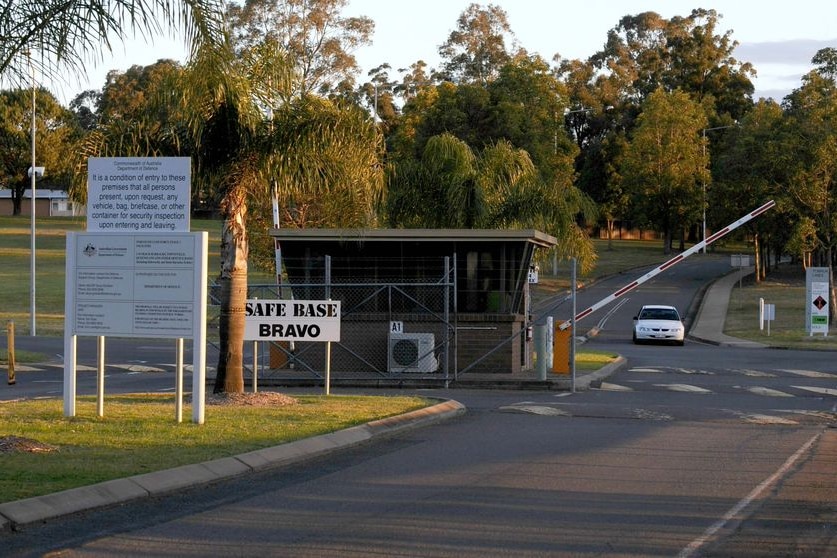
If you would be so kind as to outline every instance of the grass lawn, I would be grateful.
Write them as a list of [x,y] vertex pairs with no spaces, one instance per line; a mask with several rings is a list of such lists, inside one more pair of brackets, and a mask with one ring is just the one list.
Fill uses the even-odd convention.
[[[800,349],[818,349],[837,350],[837,337],[833,333],[827,336],[809,336],[805,330],[805,310],[807,302],[804,269],[799,265],[783,264],[777,271],[772,272],[762,283],[755,284],[751,277],[744,281],[742,288],[735,287],[732,291],[724,330],[725,334],[739,338],[752,340],[772,346]],[[769,336],[766,322],[764,330],[759,329],[759,301],[760,297],[767,303],[775,305],[775,321],[771,322]]]
[[64,418],[61,399],[41,399],[0,403],[0,441],[9,436],[22,437],[55,447],[52,451],[31,451],[0,452],[3,473],[0,477],[0,502],[6,502],[153,471],[220,458],[330,432],[425,407],[431,402],[421,397],[307,396],[296,397],[296,404],[267,406],[223,405],[206,405],[206,424],[176,423],[174,416],[174,399],[173,395],[138,394],[106,397],[103,418],[96,417],[96,398],[82,397],[78,399],[76,417]]

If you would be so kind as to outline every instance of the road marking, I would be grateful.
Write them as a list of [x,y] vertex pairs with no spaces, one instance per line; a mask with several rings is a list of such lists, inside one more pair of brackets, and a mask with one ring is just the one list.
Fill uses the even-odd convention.
[[707,371],[698,369],[693,369],[677,368],[676,371],[684,374],[707,375],[714,375],[714,372]]
[[741,500],[717,521],[713,524],[699,537],[693,541],[678,554],[678,558],[688,558],[694,555],[704,545],[754,501],[771,488],[780,478],[786,474],[820,437],[822,433],[817,433],[804,444],[775,472],[752,490],[746,497]]
[[791,387],[812,392],[826,395],[837,396],[837,389],[828,388],[824,388],[805,386],[791,386]]
[[646,373],[662,373],[662,370],[654,368],[631,368],[627,371],[631,372]]
[[775,377],[777,375],[761,371],[745,369],[734,370],[748,377]]
[[601,386],[598,389],[602,391],[635,391],[630,387],[624,386],[616,384],[606,382],[602,382]]
[[790,414],[796,414],[829,420],[835,419],[834,413],[825,411],[799,410],[778,410],[777,412],[785,413]]
[[794,397],[793,395],[781,391],[759,386],[753,386],[744,388],[745,390],[757,395],[773,397]]
[[746,422],[754,424],[775,425],[798,425],[799,423],[794,420],[771,415],[757,414],[745,414],[740,417]]
[[545,416],[571,416],[570,413],[554,407],[535,405],[513,405],[509,406],[505,406],[498,408],[502,412],[527,413]]
[[781,369],[780,371],[789,373],[810,378],[837,378],[837,375],[823,372],[807,370],[789,369]]
[[632,412],[634,417],[638,419],[651,420],[669,421],[674,420],[673,416],[665,413],[643,409],[634,409]]
[[708,394],[712,393],[711,391],[700,387],[686,384],[653,384],[657,387],[661,387],[672,391],[693,393],[702,394]]
[[606,323],[609,318],[620,308],[630,300],[629,298],[626,298],[621,301],[603,316],[601,320],[597,324],[598,329],[603,330]]
[[134,364],[114,364],[109,366],[111,366],[115,368],[119,368],[127,371],[135,373],[154,372],[165,372],[165,370],[161,368],[144,365]]

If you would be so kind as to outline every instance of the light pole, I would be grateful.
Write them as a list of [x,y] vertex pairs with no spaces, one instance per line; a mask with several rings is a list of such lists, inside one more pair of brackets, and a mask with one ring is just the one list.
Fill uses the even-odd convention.
[[[707,205],[706,190],[706,182],[705,175],[702,179],[702,194],[703,198],[702,209],[702,241],[706,241],[706,209]],[[730,125],[706,128],[702,130],[702,153],[704,160],[706,156],[706,132],[730,128],[738,126],[738,123]],[[705,254],[707,249],[705,245],[702,248],[702,253]]]
[[29,62],[32,85],[32,106],[31,129],[31,165],[29,171],[31,182],[30,209],[31,216],[30,267],[30,276],[31,280],[30,289],[30,335],[34,337],[36,334],[36,227],[35,223],[36,217],[36,177],[37,173],[36,164],[36,88],[34,67],[31,58],[31,53],[27,53]]

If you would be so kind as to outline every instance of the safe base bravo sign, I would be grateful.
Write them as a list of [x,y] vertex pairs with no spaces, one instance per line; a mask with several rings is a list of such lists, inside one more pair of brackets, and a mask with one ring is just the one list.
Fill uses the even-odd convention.
[[341,305],[340,301],[326,300],[271,300],[247,299],[245,307],[245,340],[256,341],[269,341],[276,340],[295,341],[340,342],[340,325]]

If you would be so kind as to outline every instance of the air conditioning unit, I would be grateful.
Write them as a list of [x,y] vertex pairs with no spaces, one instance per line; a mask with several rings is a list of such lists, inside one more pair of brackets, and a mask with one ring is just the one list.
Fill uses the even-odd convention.
[[439,366],[434,354],[435,344],[434,333],[398,333],[392,332],[389,337],[388,358],[388,372],[435,372]]

